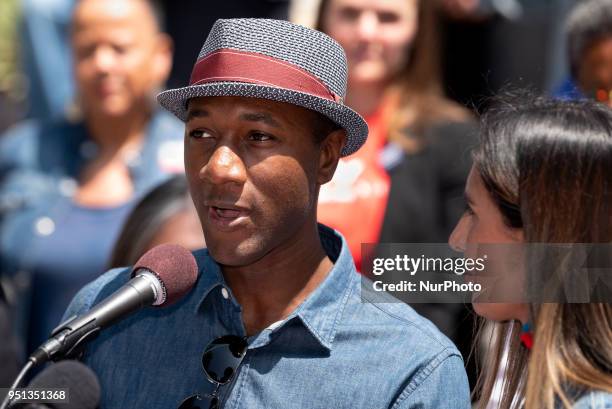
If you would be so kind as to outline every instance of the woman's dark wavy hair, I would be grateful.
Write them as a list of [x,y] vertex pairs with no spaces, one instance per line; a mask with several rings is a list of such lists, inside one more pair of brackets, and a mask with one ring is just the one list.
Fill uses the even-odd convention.
[[497,203],[509,226],[524,228],[526,242],[590,243],[610,241],[610,202],[612,191],[612,111],[605,105],[585,100],[577,101],[560,101],[537,97],[522,93],[510,94],[483,115],[480,146],[474,154],[474,163],[487,188]]
[[[522,229],[525,243],[612,243],[612,110],[605,105],[586,100],[567,102],[537,97],[524,93],[514,93],[497,100],[482,119],[481,144],[474,154],[474,166],[509,227]],[[519,342],[520,323],[498,323],[499,335],[488,357],[477,390],[477,395],[483,405],[489,400],[504,351],[509,354],[503,384],[503,397],[500,408],[509,408],[516,397],[525,398],[525,408],[571,407],[571,402],[575,397],[568,393],[568,388],[574,391],[597,389],[612,393],[612,305],[605,302],[577,304],[532,302],[530,306],[534,329],[535,344],[530,354]],[[549,274],[528,268],[528,281],[535,275]],[[559,260],[548,258],[548,265],[560,264]]]

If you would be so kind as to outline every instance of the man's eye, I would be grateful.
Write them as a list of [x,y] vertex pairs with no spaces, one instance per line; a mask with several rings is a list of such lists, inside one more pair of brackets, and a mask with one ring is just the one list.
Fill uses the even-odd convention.
[[258,132],[254,132],[249,135],[249,140],[253,141],[257,141],[261,142],[268,141],[273,139],[273,137],[267,134],[262,133]]
[[210,137],[210,134],[207,132],[203,130],[197,130],[197,129],[189,132],[189,136],[193,138],[200,139],[206,138]]
[[82,46],[76,47],[75,53],[77,57],[79,60],[83,60],[90,57],[95,53],[96,47],[91,45],[89,46]]
[[113,45],[113,51],[117,54],[122,55],[126,53],[128,51],[129,47],[127,45],[123,45],[115,44],[117,45]]

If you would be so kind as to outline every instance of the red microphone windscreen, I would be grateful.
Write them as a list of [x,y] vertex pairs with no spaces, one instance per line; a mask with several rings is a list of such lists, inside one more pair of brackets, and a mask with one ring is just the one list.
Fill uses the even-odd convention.
[[160,306],[166,306],[178,300],[191,290],[197,279],[198,273],[198,269],[196,261],[191,252],[178,245],[172,244],[163,244],[153,248],[147,252],[138,260],[133,269],[132,276],[140,269],[143,268],[152,272],[160,279],[166,290],[167,295],[166,300]]

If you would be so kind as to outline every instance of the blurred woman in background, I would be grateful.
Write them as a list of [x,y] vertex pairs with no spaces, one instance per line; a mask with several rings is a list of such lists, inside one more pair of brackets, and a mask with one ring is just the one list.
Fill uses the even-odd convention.
[[[346,104],[361,114],[369,125],[369,135],[366,143],[357,153],[341,160],[332,181],[321,188],[318,211],[319,221],[341,232],[347,240],[358,270],[361,270],[361,243],[444,243],[463,211],[463,186],[471,165],[470,149],[476,142],[476,128],[469,111],[444,97],[440,76],[440,60],[435,1],[425,0],[323,0],[320,5],[317,28],[338,41],[346,52],[349,68]],[[471,320],[463,304],[411,304],[414,309],[432,321],[457,344],[465,355],[471,346]]]
[[178,244],[190,250],[194,250],[205,247],[204,237],[198,217],[190,196],[186,179],[184,175],[176,175],[149,192],[135,207],[128,217],[115,244],[109,264],[109,268],[123,267],[134,265],[145,252],[158,245],[166,243]]
[[[608,265],[599,265],[609,274],[610,246],[612,238],[612,113],[606,106],[588,101],[568,102],[548,101],[531,97],[508,102],[486,114],[481,125],[481,144],[474,156],[474,166],[467,181],[466,192],[469,206],[449,239],[452,247],[468,255],[475,247],[490,244],[520,245],[526,243],[581,243],[606,245]],[[498,335],[487,356],[476,394],[481,408],[610,408],[612,404],[612,292],[601,285],[595,286],[599,302],[571,304],[571,297],[553,291],[572,288],[568,283],[585,284],[589,270],[584,268],[573,270],[567,268],[568,259],[579,246],[574,246],[567,253],[535,259],[533,246],[526,246],[525,261],[514,273],[515,281],[524,270],[528,298],[514,303],[488,301],[474,303],[474,309],[480,316],[496,322]],[[564,281],[558,280],[557,272],[564,273]],[[554,304],[548,297],[554,295]]]
[[433,242],[444,240],[462,211],[460,200],[464,180],[469,170],[469,155],[464,155],[473,137],[469,112],[444,97],[441,85],[434,2],[414,0],[390,1],[362,0],[323,0],[319,9],[318,28],[338,41],[345,49],[349,67],[346,104],[364,116],[370,128],[367,142],[358,153],[342,160],[332,182],[322,187],[319,202],[319,220],[341,231],[346,237],[359,270],[361,262],[361,243],[390,242]]

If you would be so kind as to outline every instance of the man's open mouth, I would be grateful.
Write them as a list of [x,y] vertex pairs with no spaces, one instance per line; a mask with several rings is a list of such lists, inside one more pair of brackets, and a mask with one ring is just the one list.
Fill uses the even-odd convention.
[[211,208],[215,213],[218,217],[222,218],[231,219],[236,218],[245,213],[242,210],[225,208],[215,206],[211,206]]

